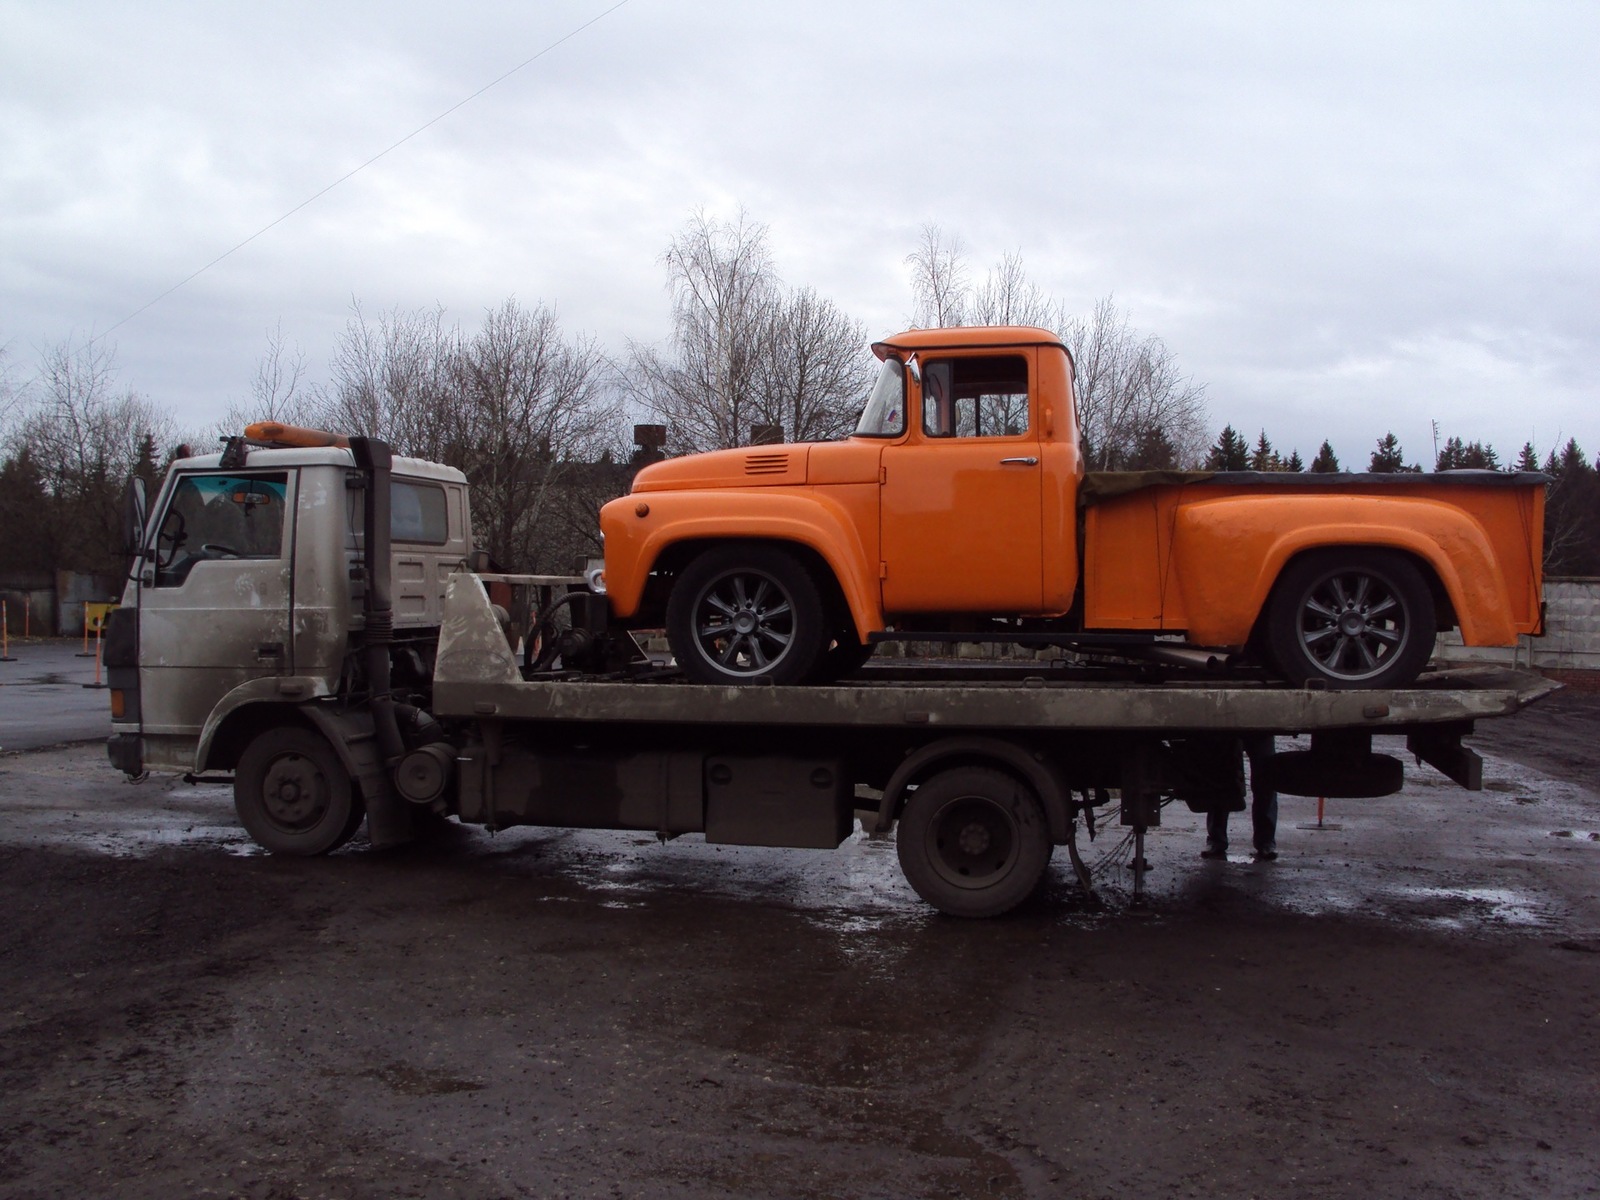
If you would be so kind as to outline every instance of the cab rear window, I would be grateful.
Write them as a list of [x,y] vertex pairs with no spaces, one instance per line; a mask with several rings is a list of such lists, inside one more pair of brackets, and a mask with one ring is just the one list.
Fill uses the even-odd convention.
[[392,479],[391,484],[391,539],[395,541],[439,545],[449,540],[448,506],[445,490],[439,486]]

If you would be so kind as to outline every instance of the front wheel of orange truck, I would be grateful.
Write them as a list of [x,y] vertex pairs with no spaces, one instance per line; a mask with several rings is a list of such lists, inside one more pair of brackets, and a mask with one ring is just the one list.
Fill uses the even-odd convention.
[[811,675],[826,645],[822,605],[815,582],[803,564],[780,547],[755,544],[735,545],[710,550],[691,562],[675,582],[667,607],[667,635],[677,663],[690,679],[703,683],[801,683]]
[[1323,549],[1293,560],[1277,582],[1268,605],[1267,636],[1272,657],[1283,677],[1297,686],[1318,682],[1331,689],[1404,687],[1414,681],[1431,656],[1436,636],[1436,613],[1432,595],[1418,568],[1404,555],[1384,549]]

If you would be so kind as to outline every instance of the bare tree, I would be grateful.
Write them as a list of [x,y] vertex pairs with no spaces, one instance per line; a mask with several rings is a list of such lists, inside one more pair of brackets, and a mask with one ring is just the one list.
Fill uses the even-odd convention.
[[13,377],[13,371],[10,359],[10,346],[0,344],[0,438],[4,438],[11,419],[21,406],[21,393]]
[[51,559],[57,565],[101,572],[115,571],[119,565],[121,492],[125,480],[140,466],[152,446],[174,442],[176,430],[170,415],[130,389],[116,390],[115,350],[107,343],[78,345],[66,341],[46,350],[11,443],[28,451],[45,507],[31,518],[44,529]]
[[305,357],[298,347],[290,347],[286,342],[280,321],[268,335],[267,348],[257,363],[248,401],[231,401],[217,430],[220,436],[237,435],[247,425],[255,422],[272,421],[298,425],[316,425],[318,418],[318,398],[305,384],[307,369]]
[[1075,363],[1078,410],[1088,468],[1114,471],[1139,466],[1137,448],[1157,430],[1170,446],[1177,466],[1194,466],[1204,457],[1207,441],[1204,387],[1181,373],[1174,357],[1161,339],[1153,335],[1140,336],[1110,296],[1098,301],[1089,318],[1071,318],[1061,332]]
[[510,300],[488,314],[480,331],[462,346],[454,371],[466,421],[464,438],[441,457],[464,470],[473,486],[481,540],[499,562],[537,568],[568,564],[551,562],[551,549],[541,543],[541,527],[551,490],[581,462],[592,462],[609,446],[620,416],[607,388],[601,352],[590,339],[564,340],[555,313],[542,305],[530,310]]
[[930,223],[922,227],[918,248],[904,260],[910,268],[914,308],[911,323],[915,328],[940,328],[963,325],[971,291],[964,247],[959,237],[946,237],[938,225]]
[[1066,323],[1060,306],[1028,277],[1019,252],[1007,252],[988,273],[971,300],[971,316],[974,323],[981,325],[1005,325],[1061,328]]
[[696,211],[663,256],[673,301],[673,334],[666,352],[633,344],[623,378],[630,397],[669,429],[669,446],[675,451],[702,451],[748,444],[756,425],[780,427],[786,440],[816,440],[839,436],[851,427],[868,387],[865,327],[808,287],[788,292],[779,280],[766,245],[766,229],[741,212],[735,221],[723,222]]
[[673,332],[667,356],[649,347],[632,346],[626,380],[635,399],[669,428],[669,445],[679,451],[700,451],[741,445],[747,439],[760,396],[763,362],[779,292],[763,225],[752,222],[742,210],[734,221],[724,222],[697,210],[663,255],[673,307]]
[[[541,304],[529,309],[510,299],[487,313],[480,329],[469,337],[445,322],[442,310],[394,310],[372,322],[357,305],[335,350],[331,385],[319,393],[318,423],[346,432],[384,438],[400,453],[439,461],[463,470],[473,489],[474,535],[502,566],[513,569],[567,569],[574,537],[563,528],[593,506],[586,501],[574,508],[565,496],[553,507],[552,493],[581,477],[594,462],[612,453],[621,418],[600,351],[590,339],[565,339],[554,311]],[[625,478],[610,495],[626,490]]]
[[799,288],[771,306],[765,341],[758,365],[760,384],[754,415],[759,422],[783,428],[785,441],[817,441],[842,437],[853,428],[873,378],[872,361],[866,353],[867,328],[810,288]]
[[371,322],[358,303],[337,344],[331,366],[332,382],[306,406],[317,422],[341,431],[383,438],[404,453],[441,459],[460,427],[461,416],[455,367],[461,344],[459,329],[445,324],[442,309],[408,311],[396,308]]

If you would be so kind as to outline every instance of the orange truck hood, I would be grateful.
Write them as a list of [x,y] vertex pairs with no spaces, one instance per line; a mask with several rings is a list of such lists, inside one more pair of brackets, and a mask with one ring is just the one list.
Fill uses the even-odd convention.
[[877,483],[880,444],[876,440],[852,438],[842,442],[800,443],[748,447],[697,454],[666,460],[646,467],[636,475],[632,488],[633,493],[768,486],[794,486],[808,484]]

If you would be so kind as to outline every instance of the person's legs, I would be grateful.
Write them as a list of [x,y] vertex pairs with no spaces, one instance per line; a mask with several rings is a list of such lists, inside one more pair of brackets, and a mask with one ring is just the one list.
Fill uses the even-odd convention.
[[1253,844],[1257,856],[1270,860],[1276,858],[1276,832],[1278,816],[1278,798],[1263,770],[1258,770],[1274,752],[1274,739],[1269,735],[1257,735],[1245,739],[1245,747],[1251,763],[1252,822]]
[[1206,845],[1201,853],[1204,858],[1222,858],[1227,855],[1229,811],[1213,811],[1207,813],[1206,825],[1207,835]]

